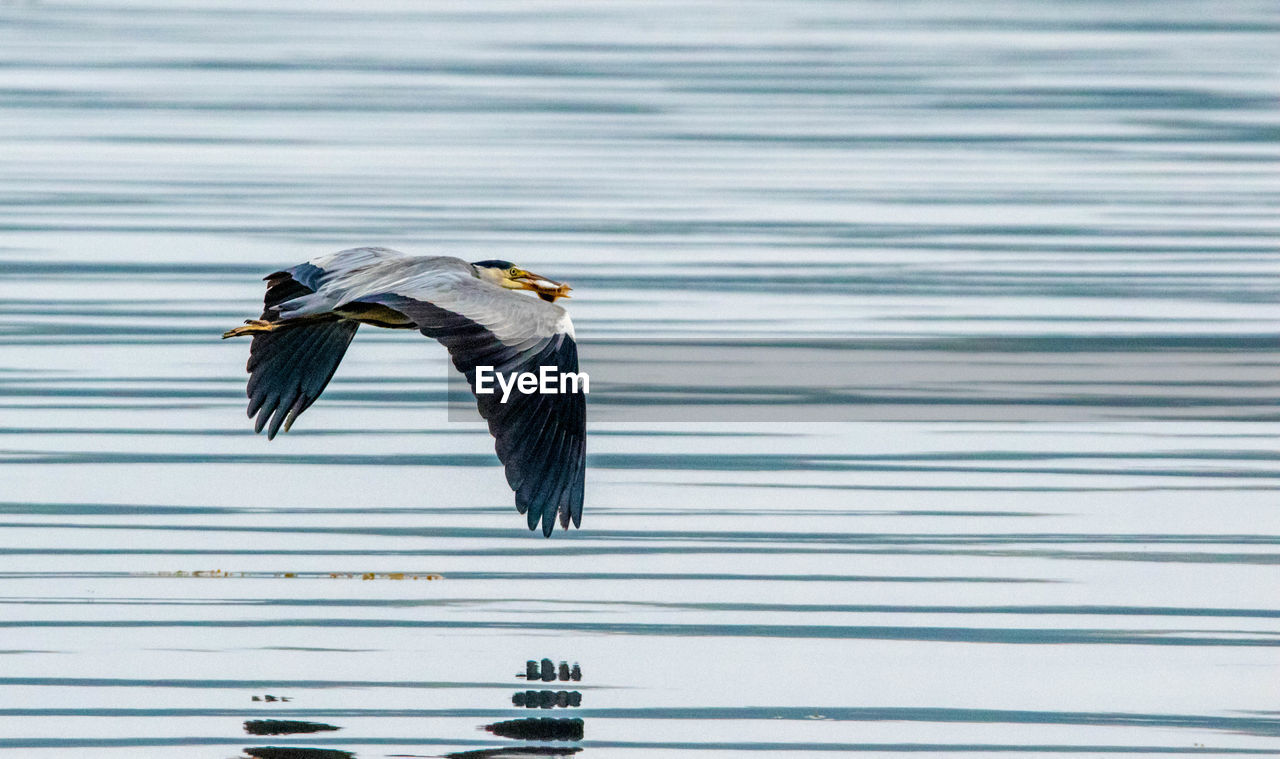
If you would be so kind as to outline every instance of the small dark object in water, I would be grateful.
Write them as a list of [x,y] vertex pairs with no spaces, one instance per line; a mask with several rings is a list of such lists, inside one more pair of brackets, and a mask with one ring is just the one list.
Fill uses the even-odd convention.
[[485,730],[501,737],[519,740],[554,741],[575,741],[582,740],[584,733],[584,723],[582,719],[535,718],[527,718],[506,721],[484,726]]
[[287,720],[252,720],[244,722],[244,728],[247,733],[254,735],[281,735],[318,732],[339,730],[339,727],[322,723]]

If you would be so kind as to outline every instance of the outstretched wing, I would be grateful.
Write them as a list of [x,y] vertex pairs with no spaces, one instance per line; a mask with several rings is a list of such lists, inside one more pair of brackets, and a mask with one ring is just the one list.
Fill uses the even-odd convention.
[[[471,276],[469,268],[443,272],[439,267],[424,266],[419,276],[407,270],[395,286],[382,293],[362,293],[357,300],[388,306],[410,317],[424,335],[437,339],[447,348],[455,366],[466,377],[474,394],[477,367],[492,367],[495,374],[539,373],[542,367],[553,367],[556,373],[579,372],[578,355],[571,321],[562,307],[498,287]],[[500,393],[476,395],[479,411],[487,421],[519,511],[526,514],[531,531],[541,522],[543,535],[551,535],[558,514],[561,527],[580,526],[584,495],[586,419],[585,396],[579,387],[567,386],[568,392],[523,394],[513,390],[504,404]]]
[[[249,402],[247,412],[250,417],[256,416],[255,433],[266,428],[268,438],[272,439],[282,427],[287,431],[297,417],[317,399],[334,374],[360,324],[330,314],[324,317],[307,319],[253,336],[247,368],[250,375],[247,387]],[[304,264],[298,267],[269,275],[262,320],[275,321],[280,319],[273,307],[283,302],[313,293],[312,288],[303,283],[315,274],[315,266]]]

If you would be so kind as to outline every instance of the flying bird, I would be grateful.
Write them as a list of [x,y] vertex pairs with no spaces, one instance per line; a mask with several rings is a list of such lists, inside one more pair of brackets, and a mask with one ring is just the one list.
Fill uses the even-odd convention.
[[[391,329],[415,329],[443,344],[475,394],[477,367],[506,377],[544,371],[578,374],[578,357],[571,317],[554,300],[567,297],[571,288],[498,259],[469,263],[457,258],[412,256],[385,248],[368,247],[344,250],[268,275],[263,315],[223,334],[224,338],[252,335],[248,365],[248,415],[255,418],[255,432],[266,430],[269,439],[290,426],[316,399],[328,384],[361,323]],[[570,392],[527,392],[476,394],[479,411],[487,422],[519,511],[527,516],[528,527],[550,537],[557,519],[563,527],[580,525],[584,497],[586,398],[575,384]]]

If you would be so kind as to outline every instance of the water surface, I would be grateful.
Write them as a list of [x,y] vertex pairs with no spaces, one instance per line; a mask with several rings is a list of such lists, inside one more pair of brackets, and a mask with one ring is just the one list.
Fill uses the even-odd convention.
[[[0,738],[0,747],[29,756],[335,757],[552,755],[745,757],[766,755],[1280,754],[1278,544],[1274,337],[1280,284],[1279,15],[1272,2],[1218,3],[663,3],[253,4],[7,3],[0,6]],[[449,420],[443,350],[413,334],[362,332],[323,399],[274,443],[253,435],[243,413],[245,344],[216,337],[258,310],[262,275],[330,250],[364,244],[515,262],[573,284],[577,333],[585,340],[848,340],[890,351],[876,378],[925,394],[886,413],[795,424],[750,414],[695,423],[644,415],[594,423],[584,529],[545,540],[523,530],[482,427]],[[952,373],[930,363],[942,349],[964,377],[990,370],[989,347],[1015,339],[1078,369],[1082,347],[1258,357],[1238,380],[1251,406],[1188,415],[1174,377],[1143,375],[1142,403],[1116,415],[941,418],[924,405],[945,396]],[[1068,403],[1085,396],[1066,374],[1053,391]]]

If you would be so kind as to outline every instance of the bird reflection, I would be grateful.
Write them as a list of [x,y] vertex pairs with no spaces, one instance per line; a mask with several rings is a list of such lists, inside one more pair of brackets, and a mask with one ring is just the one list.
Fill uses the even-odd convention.
[[517,707],[536,708],[560,708],[579,707],[581,703],[581,694],[576,691],[557,691],[545,690],[537,691],[530,690],[516,693],[512,695],[512,704]]
[[340,750],[326,749],[285,747],[256,747],[241,749],[245,754],[256,759],[354,759],[355,753]]
[[[526,744],[581,741],[584,737],[584,720],[580,718],[546,716],[511,719],[483,725],[479,728],[497,737],[528,742],[524,745],[466,751],[447,754],[442,759],[518,759],[525,757],[570,756],[583,751],[579,746],[539,746]],[[529,689],[517,690],[511,697],[512,706],[527,709],[569,709],[581,707],[582,695],[578,690]],[[568,683],[582,681],[582,672],[578,663],[558,662],[545,659],[527,661],[525,671],[515,676],[530,683]],[[264,746],[243,749],[244,754],[255,759],[354,759],[355,753],[340,750],[296,747]],[[251,735],[293,735],[339,730],[338,726],[321,723],[292,720],[259,719],[244,722],[244,730]],[[271,696],[265,700],[290,700]]]
[[529,757],[564,756],[569,756],[579,753],[583,749],[576,747],[549,747],[522,746],[516,747],[476,750],[446,754],[442,759],[525,759]]
[[531,660],[527,662],[525,674],[516,676],[521,677],[531,682],[540,680],[544,682],[561,681],[580,681],[582,677],[581,670],[577,662],[570,667],[567,662],[560,662],[558,667],[549,659],[544,658],[540,662]]
[[[246,733],[258,736],[272,736],[315,733],[340,730],[340,727],[323,723],[292,720],[259,719],[246,721],[243,726]],[[343,750],[280,746],[261,746],[242,749],[244,755],[256,759],[354,759],[355,753]],[[289,697],[266,696],[265,701],[290,701]],[[265,700],[254,696],[253,701]]]
[[244,722],[244,730],[251,735],[281,735],[311,733],[340,730],[340,727],[322,723],[288,720],[252,720]]
[[575,741],[582,740],[584,733],[584,724],[582,719],[570,718],[525,718],[505,721],[487,725],[483,729],[500,737],[522,740],[539,741]]
[[[498,737],[531,742],[581,741],[584,736],[584,721],[578,718],[530,717],[509,720],[483,725],[482,729]],[[529,709],[554,709],[577,708],[582,704],[582,694],[575,690],[528,689],[513,693],[511,700],[513,706]],[[551,756],[569,756],[581,751],[581,747],[555,747],[526,745],[447,754],[445,759],[516,759],[520,757]],[[527,661],[525,672],[516,676],[530,682],[579,682],[582,678],[581,666],[562,661],[557,664],[550,659]]]

